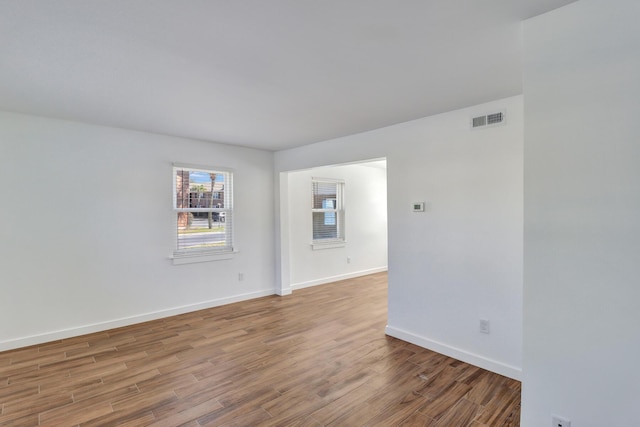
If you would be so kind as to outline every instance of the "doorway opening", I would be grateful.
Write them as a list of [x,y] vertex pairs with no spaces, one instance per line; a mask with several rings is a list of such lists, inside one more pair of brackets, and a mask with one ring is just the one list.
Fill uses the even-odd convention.
[[[387,184],[386,159],[382,158],[280,173],[281,290],[283,295],[297,289],[362,276],[387,270],[388,261],[387,224]],[[322,228],[336,228],[335,236],[341,235],[343,239],[329,239],[325,242],[318,241],[316,230],[318,221],[330,222]],[[328,193],[337,188],[339,195]],[[318,186],[317,182],[330,184]]]

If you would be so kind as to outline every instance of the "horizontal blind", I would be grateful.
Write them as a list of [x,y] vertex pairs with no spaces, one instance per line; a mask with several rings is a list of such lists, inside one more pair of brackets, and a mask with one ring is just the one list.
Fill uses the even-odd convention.
[[344,240],[343,182],[333,180],[312,180],[312,238],[314,242],[327,241],[325,242]]
[[233,205],[232,172],[203,168],[196,168],[174,167],[174,201],[176,241],[174,257],[200,256],[212,253],[229,252],[233,251]]

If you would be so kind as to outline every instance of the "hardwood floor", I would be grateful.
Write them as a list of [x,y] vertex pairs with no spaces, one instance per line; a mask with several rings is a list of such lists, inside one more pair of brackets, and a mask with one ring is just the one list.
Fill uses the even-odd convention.
[[46,344],[0,353],[0,426],[147,426],[385,426],[474,427],[519,426],[521,383],[384,335],[386,320],[386,274],[382,273],[300,290],[287,297],[272,296]]

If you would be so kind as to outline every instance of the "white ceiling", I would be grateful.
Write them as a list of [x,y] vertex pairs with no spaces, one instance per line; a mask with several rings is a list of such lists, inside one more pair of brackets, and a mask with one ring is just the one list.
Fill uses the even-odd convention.
[[273,150],[302,145],[377,128],[521,93],[521,20],[573,2],[569,0],[141,0],[0,0],[0,109],[104,125]]

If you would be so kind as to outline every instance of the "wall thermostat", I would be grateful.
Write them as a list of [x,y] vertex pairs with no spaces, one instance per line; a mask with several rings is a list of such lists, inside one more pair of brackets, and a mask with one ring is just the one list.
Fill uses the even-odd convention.
[[413,212],[424,212],[425,210],[425,203],[423,202],[414,202],[413,205]]

